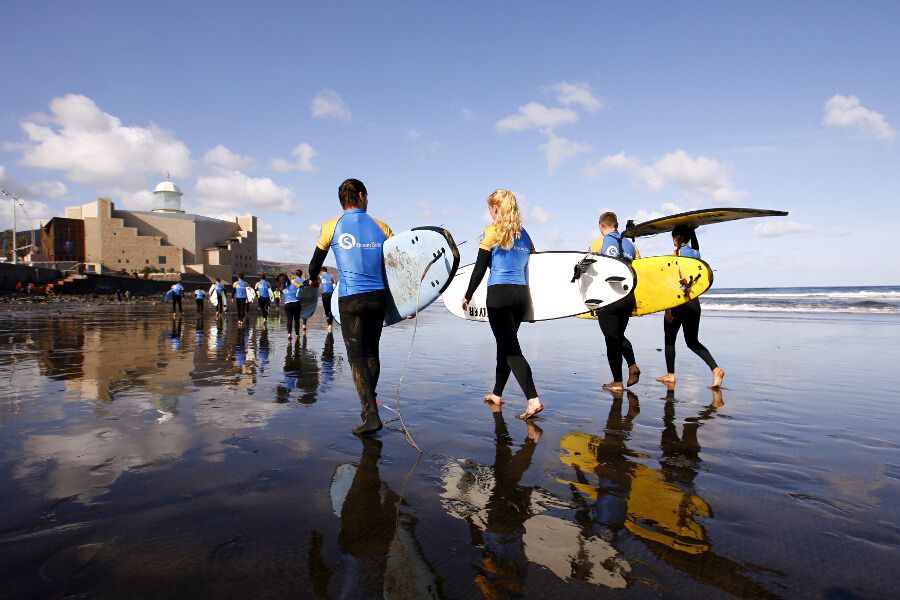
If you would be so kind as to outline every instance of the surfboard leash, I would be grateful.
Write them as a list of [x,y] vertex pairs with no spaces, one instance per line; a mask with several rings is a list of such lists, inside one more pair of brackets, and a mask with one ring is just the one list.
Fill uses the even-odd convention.
[[[413,317],[414,323],[414,329],[405,363],[396,388],[396,410],[391,409],[385,405],[385,407],[397,414],[401,427],[406,439],[420,454],[424,451],[417,445],[403,418],[400,403],[400,390],[411,360],[412,354],[417,333],[419,305],[421,294],[421,284],[417,293],[416,311]],[[420,277],[420,284],[425,278],[431,267],[441,258],[445,255],[446,250],[442,248],[425,267]]]

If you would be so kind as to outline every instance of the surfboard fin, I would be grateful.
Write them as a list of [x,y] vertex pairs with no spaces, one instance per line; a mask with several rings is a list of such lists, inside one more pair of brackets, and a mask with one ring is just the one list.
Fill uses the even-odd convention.
[[574,271],[573,276],[570,283],[576,282],[587,270],[588,266],[596,262],[596,259],[592,259],[585,257],[574,266]]

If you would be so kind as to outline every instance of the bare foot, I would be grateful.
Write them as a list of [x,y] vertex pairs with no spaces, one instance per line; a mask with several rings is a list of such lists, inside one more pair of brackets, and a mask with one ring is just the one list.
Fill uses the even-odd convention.
[[332,325],[328,325],[327,328],[327,333],[332,333]]
[[621,381],[616,381],[608,383],[602,385],[602,388],[607,390],[614,391],[623,391],[624,387]]
[[537,415],[543,410],[543,406],[539,398],[535,397],[528,400],[527,410],[516,418],[523,419],[530,419]]
[[715,389],[721,387],[725,374],[725,372],[720,368],[716,367],[713,371],[713,382],[709,389]]
[[676,377],[674,373],[667,373],[667,374],[656,378],[656,380],[662,383],[671,384],[676,383]]
[[627,386],[635,385],[639,381],[640,377],[641,371],[637,365],[633,365],[629,367],[629,376],[627,382]]
[[526,421],[527,431],[527,439],[532,442],[537,443],[542,436],[543,432],[541,428],[537,426],[534,422],[528,420]]
[[502,404],[502,398],[492,393],[484,394],[483,400],[486,402],[492,403],[498,405]]

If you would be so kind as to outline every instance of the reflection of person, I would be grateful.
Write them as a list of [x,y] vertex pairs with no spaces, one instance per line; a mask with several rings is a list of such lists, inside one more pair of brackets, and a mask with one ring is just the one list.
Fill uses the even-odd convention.
[[330,388],[330,384],[335,380],[335,365],[334,342],[334,334],[329,331],[326,335],[325,341],[321,356],[322,366],[322,392],[326,391]]
[[304,282],[302,277],[303,271],[297,268],[293,278],[285,278],[283,285],[284,311],[287,318],[288,341],[292,340],[292,329],[299,337],[300,331],[300,314],[301,306],[299,298],[299,289],[303,286]]
[[[674,384],[676,380],[675,371],[675,344],[679,330],[683,327],[685,344],[705,362],[712,372],[713,378],[711,388],[717,388],[721,386],[725,373],[718,365],[711,354],[698,338],[701,314],[701,306],[698,297],[686,303],[665,311],[664,323],[666,374],[656,379],[661,382]],[[675,248],[674,255],[689,258],[700,258],[699,246],[694,229],[687,226],[679,226],[672,230],[672,237]]]
[[271,300],[271,286],[267,279],[266,273],[262,273],[259,277],[259,281],[254,285],[257,292],[260,313],[264,321],[264,326],[267,326],[267,322],[269,313],[269,307]]
[[327,329],[328,333],[332,331],[333,317],[331,307],[332,296],[335,284],[334,277],[328,272],[326,267],[322,267],[322,271],[319,276],[323,308],[326,317]]
[[283,381],[276,389],[276,397],[279,404],[288,401],[292,390],[296,389],[300,391],[299,403],[310,404],[316,402],[319,383],[319,368],[316,355],[307,348],[307,340],[305,336],[296,340],[293,344],[289,343],[286,352],[283,373]]
[[365,185],[357,179],[347,179],[339,186],[339,201],[345,212],[324,224],[309,266],[309,278],[314,281],[318,276],[328,252],[333,249],[339,273],[339,302],[342,330],[353,377],[360,401],[362,423],[352,430],[357,434],[369,434],[380,430],[382,426],[376,401],[376,390],[380,372],[379,347],[386,305],[383,252],[383,243],[394,234],[386,224],[367,215],[368,197]]
[[247,288],[249,284],[244,279],[244,273],[239,273],[237,281],[234,282],[233,287],[233,295],[237,308],[237,316],[238,326],[242,327],[244,323],[244,317],[247,310]]
[[[623,390],[622,361],[624,357],[629,369],[628,387],[639,382],[640,370],[637,366],[631,342],[624,336],[634,305],[633,296],[628,299],[598,312],[598,322],[604,336],[608,361],[611,370],[613,381],[603,385],[603,388],[613,390]],[[624,261],[629,263],[640,256],[633,243],[618,232],[618,223],[616,213],[605,212],[600,215],[599,224],[601,236],[592,242],[590,248],[592,252]]]
[[478,255],[462,305],[464,312],[489,267],[490,271],[486,301],[489,321],[497,346],[494,390],[484,396],[485,401],[500,405],[504,388],[512,371],[528,402],[526,409],[518,418],[529,419],[542,411],[543,407],[535,387],[530,366],[522,354],[517,335],[518,330],[530,307],[530,296],[527,283],[527,268],[530,254],[535,251],[531,239],[523,227],[515,195],[507,190],[496,190],[487,199],[488,209],[494,223],[485,229],[479,248]]
[[181,283],[177,281],[177,283],[171,286],[172,294],[173,313],[173,317],[177,316],[176,315],[176,308],[178,313],[183,314],[182,305],[182,296],[184,289]]
[[499,407],[492,405],[495,434],[495,458],[493,468],[494,486],[486,505],[485,530],[483,534],[483,555],[475,582],[485,598],[505,598],[523,593],[528,561],[524,552],[525,521],[532,515],[531,498],[534,488],[521,486],[521,479],[531,464],[534,452],[542,433],[541,429],[532,422],[528,422],[528,435],[517,452],[512,451],[513,443]]

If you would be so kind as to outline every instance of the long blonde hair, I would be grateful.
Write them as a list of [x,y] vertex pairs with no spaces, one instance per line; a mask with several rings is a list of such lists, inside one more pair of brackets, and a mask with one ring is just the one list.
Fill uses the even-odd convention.
[[507,250],[511,248],[515,242],[521,235],[522,222],[515,194],[509,190],[497,189],[487,199],[489,207],[498,207],[499,211],[494,223],[494,228],[497,242],[500,247]]

